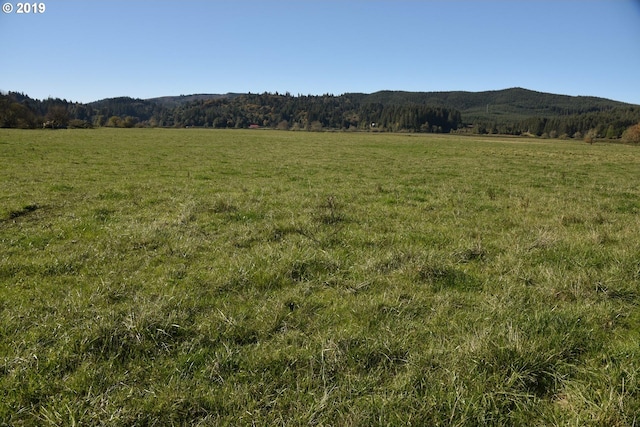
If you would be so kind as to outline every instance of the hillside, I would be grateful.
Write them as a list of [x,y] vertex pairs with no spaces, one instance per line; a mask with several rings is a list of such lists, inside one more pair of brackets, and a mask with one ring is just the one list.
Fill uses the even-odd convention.
[[[497,114],[519,116],[523,118],[534,116],[551,116],[588,113],[623,107],[633,107],[634,105],[604,98],[585,96],[574,96],[554,94],[534,91],[522,88],[511,88],[501,90],[477,92],[457,91],[435,92],[379,91],[371,94],[357,93],[346,93],[341,96],[362,104],[405,105],[418,104],[433,107],[452,108],[460,111],[465,120],[473,120],[479,118],[485,119]],[[144,100],[172,107],[193,102],[223,99],[231,99],[244,95],[239,93],[229,93],[225,94],[200,94],[158,97]],[[93,105],[100,105],[101,101],[96,101]]]
[[139,99],[124,97],[105,99],[86,104],[74,103],[59,99],[35,100],[18,93],[0,94],[0,127],[35,128],[45,123],[52,127],[186,127],[243,128],[256,127],[299,130],[369,130],[399,132],[452,132],[491,133],[556,137],[579,137],[587,133],[597,138],[619,138],[628,127],[640,121],[640,106],[597,97],[560,95],[533,91],[521,88],[511,88],[502,90],[479,92],[426,92],[382,91],[370,94],[358,93],[346,93],[342,95],[296,96],[275,93],[249,94],[230,93],[224,94],[198,94]]
[[[496,133],[516,135],[524,134],[557,137],[578,137],[589,132],[600,138],[619,138],[627,127],[640,121],[640,107],[604,98],[551,94],[519,88],[511,88],[502,90],[478,92],[453,91],[439,92],[380,91],[371,94],[357,93],[346,93],[342,95],[296,96],[265,93],[261,94],[202,94],[174,97],[155,98],[142,101],[165,109],[161,117],[157,113],[151,121],[163,126],[249,127],[252,123],[267,127],[303,129],[370,129],[372,123],[376,123],[376,130],[430,132],[469,131],[475,133]],[[121,115],[121,108],[113,110],[113,100],[104,100],[93,104],[94,108],[102,109],[104,115]],[[152,117],[146,107],[138,116],[148,121]]]
[[242,95],[238,93],[229,93],[225,94],[195,94],[189,95],[171,96],[167,96],[145,99],[151,102],[160,104],[166,107],[170,107],[172,108],[177,106],[183,104],[196,101],[203,101],[215,99],[232,98]]
[[521,88],[512,88],[502,90],[478,92],[453,91],[449,92],[418,92],[382,91],[367,95],[357,94],[361,102],[390,104],[420,104],[458,109],[465,120],[469,122],[480,119],[490,119],[498,115],[507,115],[520,118],[526,118],[534,116],[547,117],[595,112],[624,107],[629,107],[633,105],[607,99],[595,97],[559,95],[534,91]]

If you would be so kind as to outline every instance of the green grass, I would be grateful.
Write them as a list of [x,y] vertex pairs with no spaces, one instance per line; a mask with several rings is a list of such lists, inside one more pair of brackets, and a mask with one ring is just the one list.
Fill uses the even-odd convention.
[[640,155],[636,147],[535,140],[413,135],[248,131],[99,129],[66,131],[0,131],[0,425],[520,425],[635,426],[640,418],[640,191],[637,180]]

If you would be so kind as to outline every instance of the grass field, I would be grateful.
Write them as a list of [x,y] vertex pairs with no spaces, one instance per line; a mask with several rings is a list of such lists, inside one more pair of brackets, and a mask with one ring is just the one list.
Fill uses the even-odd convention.
[[353,133],[308,133],[265,131],[155,130],[18,131],[1,129],[0,142],[0,425],[461,425],[631,426],[640,423],[640,152],[637,147],[540,140]]

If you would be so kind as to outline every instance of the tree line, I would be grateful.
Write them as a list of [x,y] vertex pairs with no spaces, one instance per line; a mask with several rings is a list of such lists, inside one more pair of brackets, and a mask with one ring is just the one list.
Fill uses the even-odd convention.
[[465,131],[474,133],[487,134],[526,135],[536,136],[544,138],[573,138],[582,139],[589,135],[594,138],[607,139],[616,139],[621,138],[624,132],[631,126],[640,122],[640,107],[617,107],[600,111],[588,112],[580,114],[566,114],[547,117],[510,118],[482,119],[477,119]]
[[[163,127],[256,128],[317,131],[326,130],[343,130],[409,132],[529,135],[547,138],[621,138],[626,130],[640,121],[640,107],[606,101],[595,98],[578,98],[574,101],[569,97],[535,93],[518,88],[485,95],[468,108],[455,108],[444,104],[448,103],[461,107],[479,94],[467,94],[458,92],[425,94],[401,92],[379,92],[375,94],[311,95],[297,95],[273,93],[185,97],[186,101],[165,102],[124,97],[106,99],[88,104],[76,103],[61,99],[35,100],[22,93],[12,92],[0,94],[0,128],[19,128]],[[499,114],[479,109],[476,104],[486,101],[501,102],[503,111]]]
[[89,104],[74,103],[60,99],[34,100],[23,94],[11,92],[0,96],[0,127],[10,128],[67,127],[200,127],[223,128],[249,128],[254,127],[297,130],[363,130],[374,129],[382,131],[407,132],[449,132],[461,126],[462,120],[460,111],[442,107],[429,107],[422,105],[385,105],[381,103],[360,103],[347,96],[322,95],[318,96],[295,96],[266,93],[204,99],[168,106],[158,102],[124,97],[107,99]]

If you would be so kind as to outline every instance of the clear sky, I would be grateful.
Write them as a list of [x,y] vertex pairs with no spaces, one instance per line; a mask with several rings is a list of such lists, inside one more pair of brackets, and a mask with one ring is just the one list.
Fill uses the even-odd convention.
[[589,95],[640,104],[640,0],[295,0],[155,0],[43,0],[46,10],[41,14],[17,14],[17,1],[10,0],[13,12],[0,14],[0,90],[23,92],[39,100],[50,97],[85,102],[119,96],[142,98],[182,94],[244,92],[289,92],[293,95],[356,92],[371,93],[380,90],[437,91],[463,90],[470,91],[497,90],[516,86],[539,91],[573,95]]

